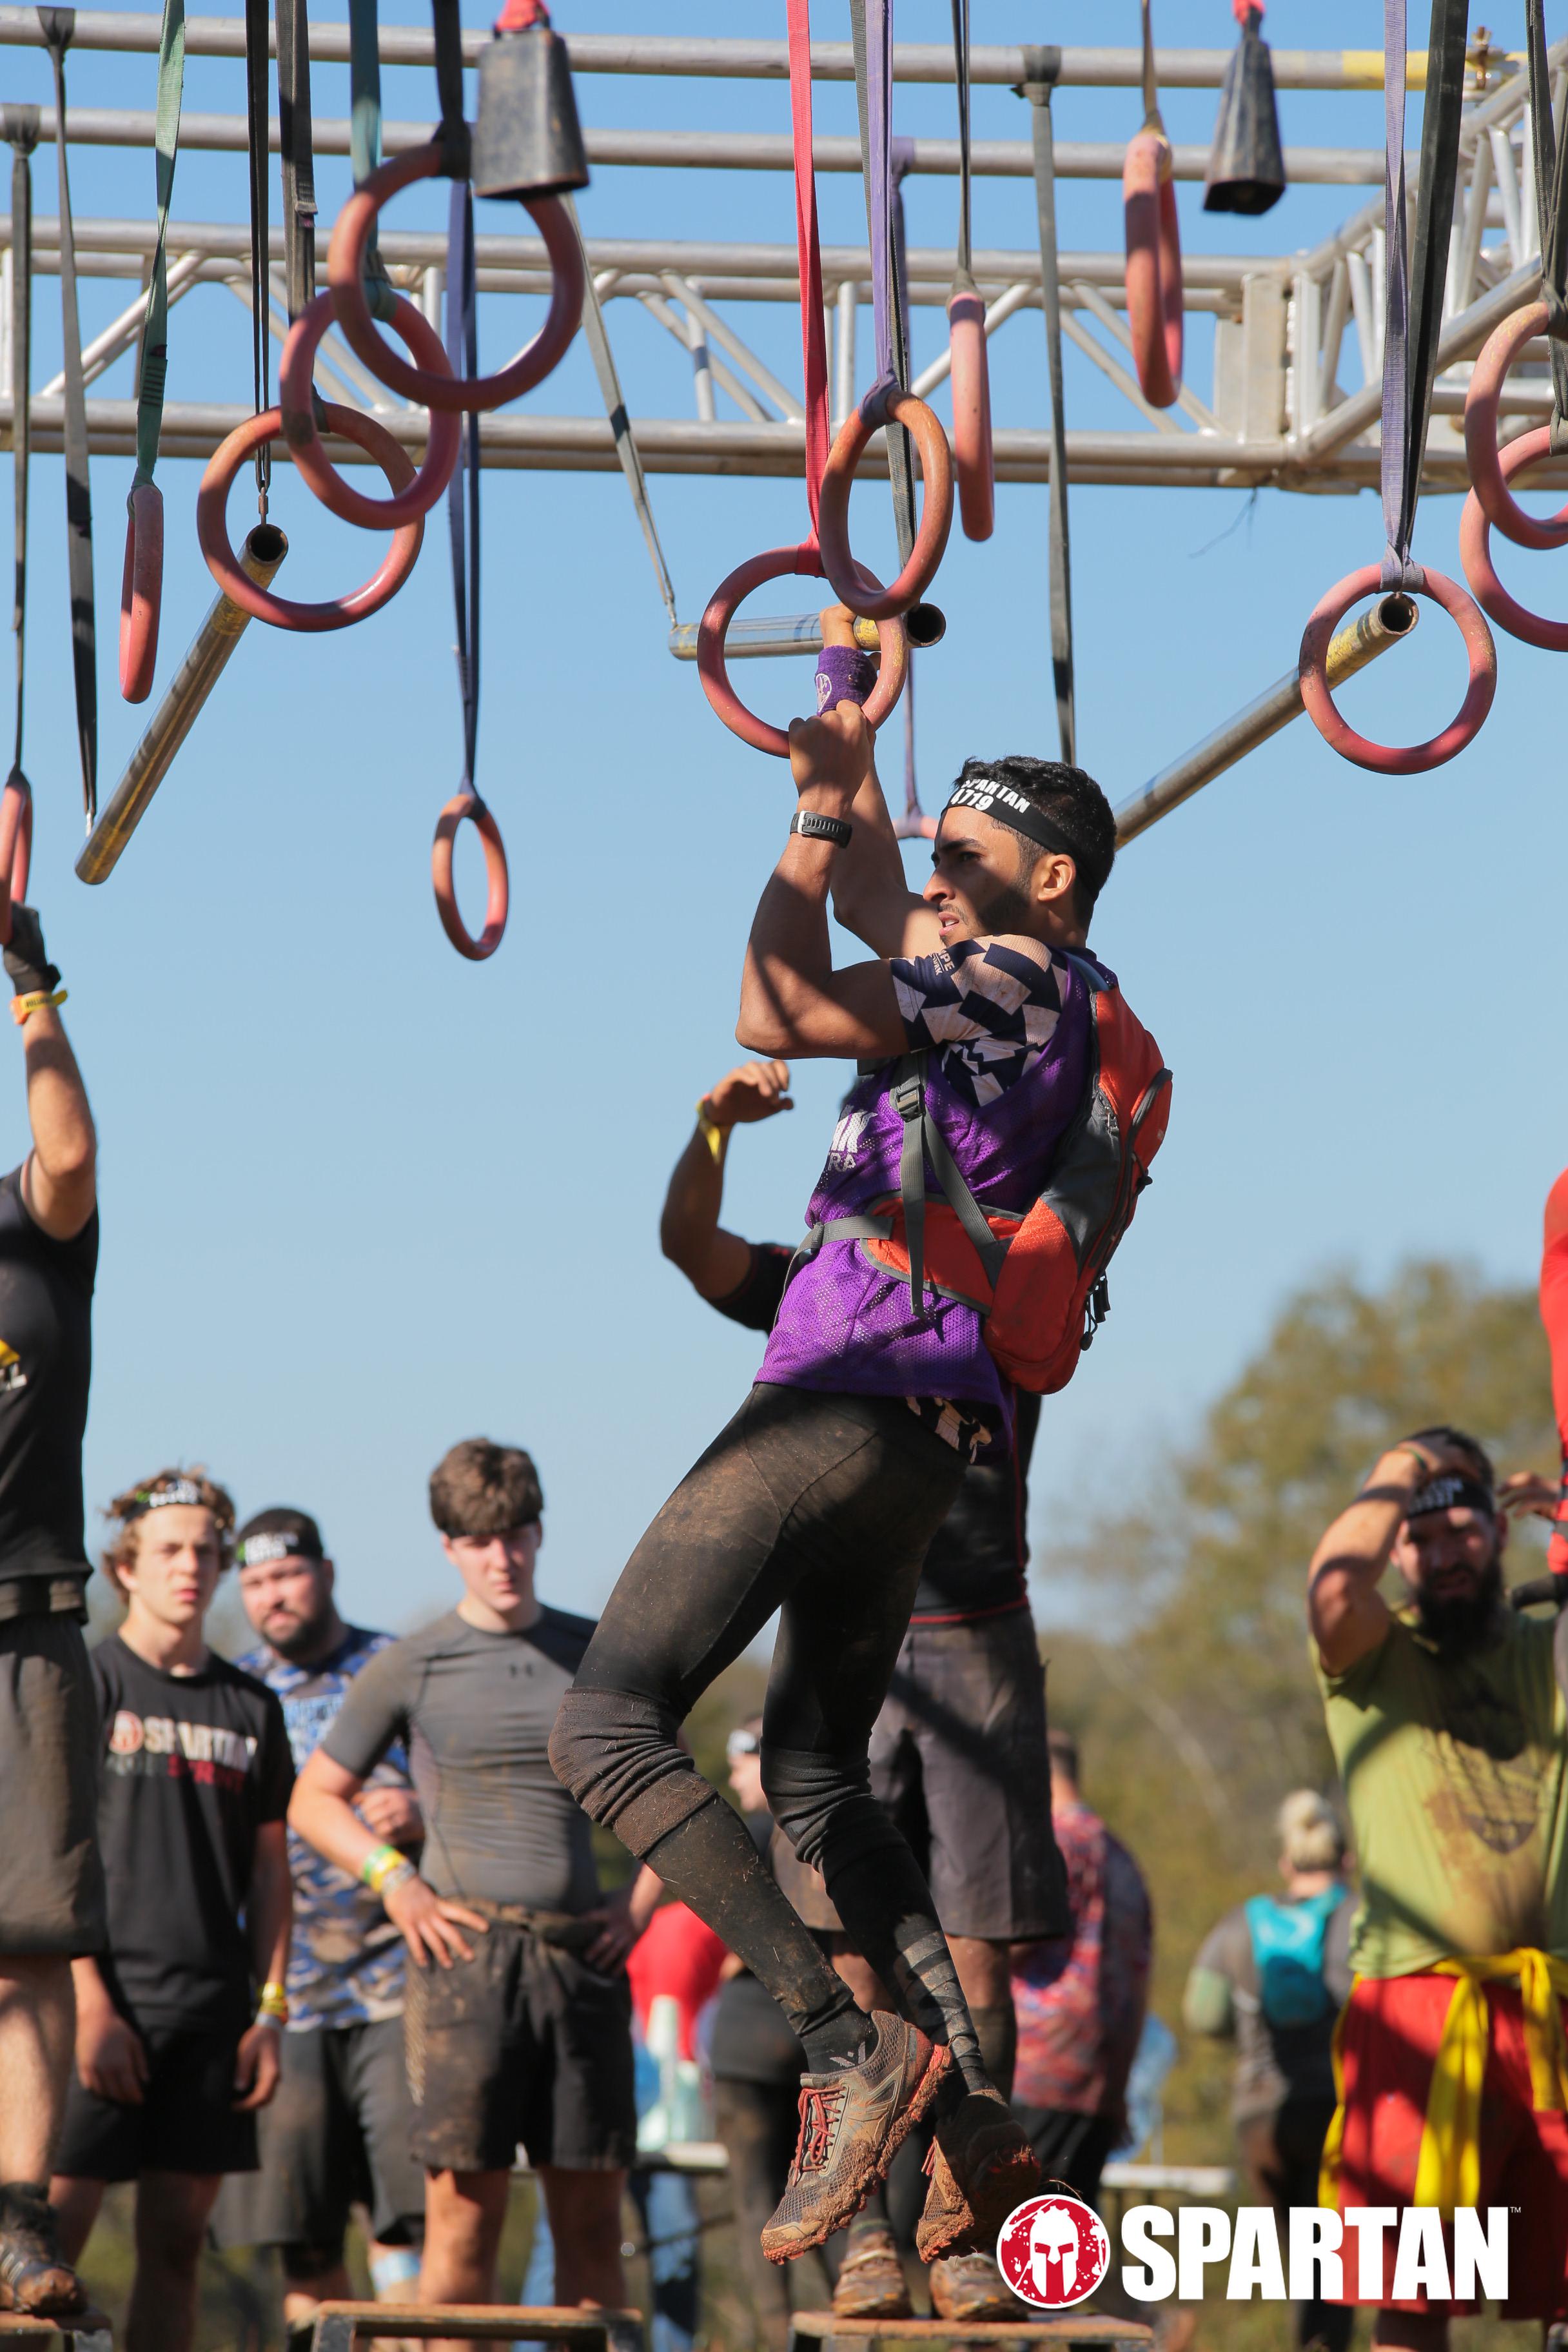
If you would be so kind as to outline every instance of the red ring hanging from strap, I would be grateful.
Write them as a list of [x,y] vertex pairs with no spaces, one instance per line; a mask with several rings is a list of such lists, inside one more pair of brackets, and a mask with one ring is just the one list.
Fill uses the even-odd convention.
[[[1520,507],[1507,488],[1510,469],[1498,443],[1500,394],[1509,369],[1526,343],[1546,333],[1550,314],[1545,301],[1537,301],[1511,314],[1491,333],[1476,362],[1466,400],[1463,431],[1473,494],[1491,523],[1517,545],[1541,551],[1568,544],[1568,504],[1552,518],[1534,517]],[[1512,471],[1529,460],[1518,460]]]
[[[704,692],[716,713],[731,730],[755,749],[780,758],[789,756],[788,732],[758,718],[742,702],[728,677],[724,643],[733,614],[744,598],[768,581],[785,576],[824,577],[821,551],[809,541],[799,546],[766,551],[737,567],[712,594],[699,626],[698,667]],[[864,706],[867,723],[875,731],[896,705],[904,685],[908,663],[908,640],[901,620],[884,618],[879,622],[880,668],[877,682]]]
[[435,140],[378,167],[347,200],[333,230],[328,256],[329,283],[336,300],[338,322],[346,341],[379,381],[409,400],[434,410],[487,412],[500,407],[541,382],[558,363],[578,330],[584,296],[584,265],[581,246],[571,218],[558,196],[523,199],[523,205],[543,238],[552,268],[551,306],[540,332],[500,372],[474,379],[442,375],[403,361],[378,331],[365,297],[362,277],[366,246],[382,207],[391,197],[417,181],[447,175],[442,144]]
[[953,424],[952,454],[962,525],[965,537],[982,542],[992,535],[994,519],[994,463],[984,301],[976,290],[961,290],[951,297],[946,310],[950,326],[951,381]]
[[[821,478],[816,530],[824,572],[841,601],[857,615],[881,622],[905,613],[920,600],[940,564],[951,530],[953,499],[952,453],[941,422],[924,401],[891,383],[878,387],[842,424]],[[920,526],[910,558],[893,583],[886,588],[868,588],[869,574],[855,561],[848,541],[848,499],[858,464],[875,432],[891,422],[902,424],[910,433],[920,455],[923,496]]]
[[[1466,499],[1461,518],[1459,545],[1462,566],[1472,593],[1489,618],[1517,638],[1546,650],[1568,651],[1568,623],[1536,614],[1521,605],[1504,586],[1495,567],[1489,542],[1494,520],[1473,488]],[[1514,476],[1550,453],[1551,429],[1544,425],[1518,437],[1501,449],[1498,483],[1503,499],[1515,513],[1521,513],[1507,487]]]
[[1475,601],[1457,583],[1428,567],[1420,586],[1405,585],[1401,593],[1428,596],[1455,618],[1466,646],[1470,680],[1458,713],[1439,734],[1420,744],[1397,747],[1380,744],[1354,730],[1338,711],[1327,683],[1326,660],[1331,637],[1343,614],[1362,597],[1378,593],[1384,586],[1381,566],[1372,563],[1352,573],[1325,593],[1310,614],[1302,636],[1300,656],[1300,679],[1304,708],[1330,746],[1348,760],[1382,774],[1405,775],[1425,772],[1450,760],[1475,737],[1490,709],[1497,687],[1497,650],[1485,619]]
[[[387,499],[374,499],[351,486],[328,460],[314,418],[311,393],[315,352],[334,315],[335,297],[329,291],[319,294],[293,322],[280,358],[279,389],[284,436],[296,467],[321,501],[339,518],[365,529],[395,529],[423,517],[445,490],[456,467],[463,427],[458,412],[432,409],[426,457],[408,487]],[[421,312],[407,300],[398,297],[388,322],[425,369],[452,376],[440,338]]]
[[15,771],[0,793],[0,945],[9,945],[12,934],[12,906],[26,901],[29,871],[33,825],[33,805],[30,786],[19,771]]
[[134,488],[130,494],[121,592],[120,642],[120,677],[122,698],[133,704],[146,700],[153,680],[159,637],[163,550],[163,509],[161,490],[150,481]]
[[[258,446],[282,436],[281,412],[273,408],[246,421],[225,439],[207,464],[197,497],[197,532],[202,552],[217,583],[233,603],[259,621],[289,631],[317,634],[347,626],[379,610],[405,583],[416,560],[423,539],[423,519],[400,526],[382,563],[367,581],[344,597],[317,604],[279,598],[248,578],[235,557],[226,530],[226,499],[235,476]],[[376,460],[396,493],[404,491],[415,479],[415,469],[407,455],[377,421],[360,411],[325,403],[323,412],[330,429],[355,442]]]
[[[447,802],[439,814],[432,849],[432,879],[439,919],[452,946],[468,961],[483,961],[492,955],[503,938],[509,915],[510,889],[506,854],[498,824],[489,809],[474,793],[459,793]],[[453,866],[455,835],[465,819],[474,824],[484,846],[488,889],[485,924],[477,940],[468,929],[457,903]]]
[[1122,175],[1126,254],[1125,286],[1129,331],[1141,389],[1150,404],[1162,409],[1174,404],[1180,390],[1184,361],[1184,306],[1182,257],[1171,145],[1162,131],[1145,128],[1129,143]]

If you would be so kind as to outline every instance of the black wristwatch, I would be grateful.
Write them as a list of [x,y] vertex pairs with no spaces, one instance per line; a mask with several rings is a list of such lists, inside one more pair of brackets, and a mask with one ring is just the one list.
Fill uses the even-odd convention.
[[807,838],[826,840],[838,846],[847,846],[852,837],[852,826],[848,822],[822,813],[797,809],[790,824],[789,833]]

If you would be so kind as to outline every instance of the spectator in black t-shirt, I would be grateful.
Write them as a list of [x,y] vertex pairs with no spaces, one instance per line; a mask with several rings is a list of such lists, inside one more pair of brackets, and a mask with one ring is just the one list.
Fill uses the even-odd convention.
[[57,2246],[47,2194],[69,2077],[73,2029],[71,1958],[101,1948],[104,1888],[95,1837],[95,1709],[82,1629],[89,1564],[84,1549],[81,1458],[90,1368],[90,1308],[99,1244],[95,1131],[82,1081],[57,1007],[64,999],[34,910],[16,905],[4,961],[22,1034],[31,1149],[25,1161],[0,1179],[0,1797],[6,1826],[0,1846],[0,2308],[61,2315],[82,2308],[82,2294]]
[[163,1471],[110,1507],[120,1530],[102,1564],[128,1604],[124,1625],[91,1654],[102,1725],[99,1833],[107,1870],[108,1936],[104,1957],[76,1959],[76,2063],[51,2195],[68,2255],[79,2257],[109,2182],[135,2179],[137,2267],[126,2320],[125,2352],[189,2352],[195,2329],[199,2255],[223,2174],[257,2168],[256,2115],[278,2084],[292,1897],[284,1826],[294,1772],[280,1702],[264,1685],[208,1650],[203,1622],[226,1562],[235,1511],[226,1493],[198,1472]]
[[[1067,1921],[1064,1870],[1052,1835],[1043,1680],[1026,1583],[1027,1473],[1039,1417],[1038,1397],[1015,1394],[1016,1445],[1007,1462],[971,1465],[952,1508],[928,1550],[905,1643],[869,1746],[872,1790],[894,1815],[927,1874],[992,2082],[1009,2095],[1016,2036],[1009,1965],[1010,1948],[1063,1933]],[[754,1060],[731,1071],[698,1103],[698,1124],[672,1173],[660,1222],[661,1248],[703,1298],[732,1320],[764,1333],[773,1325],[793,1255],[779,1243],[752,1244],[721,1226],[725,1160],[731,1129],[792,1108],[786,1064]],[[833,2305],[840,2316],[892,2317],[910,2311],[902,2268],[880,2200],[874,2194],[851,2229]],[[929,2280],[938,2316],[978,2320],[1017,2314],[989,2253],[962,2253],[930,2265]],[[836,1962],[864,2006],[883,2005],[874,1979],[841,1954]]]

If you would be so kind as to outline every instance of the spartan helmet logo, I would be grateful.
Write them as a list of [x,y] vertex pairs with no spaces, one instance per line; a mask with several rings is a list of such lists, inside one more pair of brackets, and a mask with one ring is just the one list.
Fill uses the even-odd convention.
[[1078,2280],[1079,2256],[1079,2231],[1074,2215],[1060,2204],[1046,2204],[1036,2214],[1030,2228],[1029,2258],[1031,2275],[1043,2302],[1070,2303]]
[[1046,2310],[1058,2310],[1084,2301],[1100,2284],[1110,2265],[1110,2241],[1099,2215],[1079,2200],[1068,2194],[1049,2194],[1030,2199],[1013,2211],[998,2237],[996,2260],[1005,2280],[1023,2300]]

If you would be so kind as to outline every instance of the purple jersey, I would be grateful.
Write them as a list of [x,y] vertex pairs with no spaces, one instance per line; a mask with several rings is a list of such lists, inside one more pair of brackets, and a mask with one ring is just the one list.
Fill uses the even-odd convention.
[[[951,952],[891,961],[890,969],[911,1048],[929,1048],[926,1102],[968,1183],[984,1208],[1026,1210],[1043,1186],[1056,1146],[1081,1102],[1087,1077],[1089,1009],[1085,984],[1068,961],[1035,941],[963,941]],[[946,1399],[979,1406],[998,1433],[1007,1426],[1007,1387],[985,1344],[983,1318],[975,1308],[928,1291],[928,1320],[911,1321],[908,1279],[876,1263],[859,1241],[831,1241],[798,1267],[785,1292],[758,1378],[765,1382],[831,1391]],[[898,1193],[903,1122],[889,1096],[896,1064],[889,1061],[859,1080],[846,1098],[822,1174],[807,1208],[808,1225],[866,1213]],[[928,1167],[928,1195],[941,1196]]]

